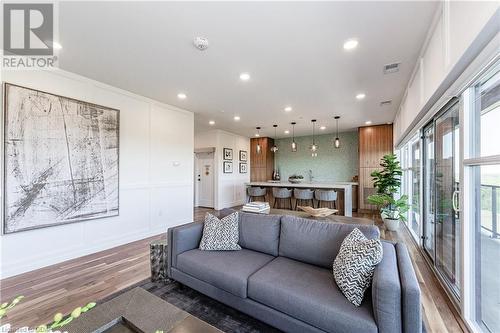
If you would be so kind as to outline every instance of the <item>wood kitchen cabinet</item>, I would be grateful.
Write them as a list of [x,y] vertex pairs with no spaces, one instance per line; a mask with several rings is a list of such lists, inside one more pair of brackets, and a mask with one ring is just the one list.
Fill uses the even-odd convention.
[[[274,143],[274,139],[266,137],[261,138],[254,138],[250,139],[250,177],[251,181],[267,181],[272,179],[272,175],[274,167],[274,153],[270,150]],[[260,154],[257,154],[257,144],[260,144],[261,148]]]
[[380,170],[380,162],[382,157],[393,152],[393,126],[392,125],[381,125],[362,127],[358,128],[359,140],[359,144],[358,148],[359,154],[359,210],[373,210],[378,208],[367,203],[366,198],[370,195],[375,193],[372,178],[370,175],[374,170]]

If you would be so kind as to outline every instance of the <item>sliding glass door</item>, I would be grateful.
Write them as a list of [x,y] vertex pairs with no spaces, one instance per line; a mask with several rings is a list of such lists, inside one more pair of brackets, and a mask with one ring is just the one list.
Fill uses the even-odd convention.
[[457,99],[450,103],[431,123],[424,128],[424,210],[423,245],[444,281],[458,298],[460,294],[459,276],[460,268],[460,219],[458,207],[459,187],[459,106]]
[[424,213],[423,214],[424,221],[423,230],[423,247],[432,260],[434,260],[435,242],[434,232],[435,230],[435,169],[434,146],[435,145],[434,138],[434,123],[430,124],[424,128],[423,159],[424,163],[423,172],[424,179],[423,206]]
[[460,240],[460,221],[458,208],[459,186],[459,105],[457,100],[449,109],[436,119],[435,124],[436,141],[435,150],[435,198],[436,202],[435,221],[435,263],[436,267],[455,294],[459,297],[460,248],[459,244]]

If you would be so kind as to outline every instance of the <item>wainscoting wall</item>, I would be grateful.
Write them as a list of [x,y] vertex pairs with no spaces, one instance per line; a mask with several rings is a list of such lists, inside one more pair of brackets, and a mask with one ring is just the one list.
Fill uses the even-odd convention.
[[168,227],[192,221],[193,187],[193,135],[194,122],[192,113],[64,71],[17,71],[1,72],[3,81],[118,109],[120,110],[120,207],[119,216],[74,223],[0,236],[1,258],[0,278],[7,277],[113,247],[122,244],[165,232]]

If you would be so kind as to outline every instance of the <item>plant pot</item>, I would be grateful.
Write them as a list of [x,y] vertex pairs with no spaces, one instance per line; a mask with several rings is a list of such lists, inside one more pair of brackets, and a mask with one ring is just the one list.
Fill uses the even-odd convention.
[[398,219],[392,219],[385,217],[383,220],[387,230],[392,231],[397,231],[399,227],[400,220]]

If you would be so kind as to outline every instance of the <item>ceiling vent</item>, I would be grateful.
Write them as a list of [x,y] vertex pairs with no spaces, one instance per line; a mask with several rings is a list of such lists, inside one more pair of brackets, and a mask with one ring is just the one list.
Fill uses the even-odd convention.
[[393,63],[384,65],[383,70],[384,74],[389,74],[394,73],[399,71],[401,62],[400,64],[399,62],[397,63]]
[[382,107],[386,106],[390,106],[392,104],[392,100],[387,100],[380,102],[380,106]]

